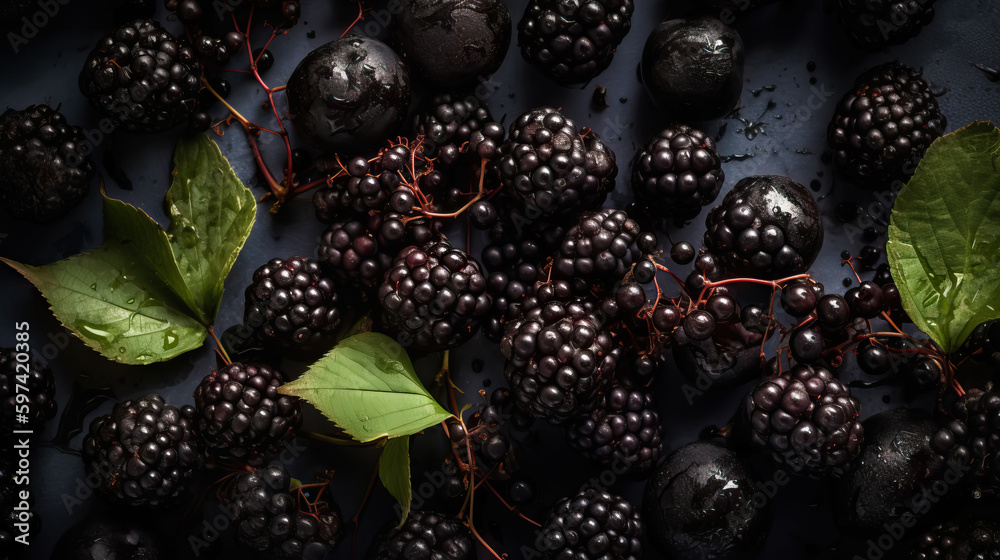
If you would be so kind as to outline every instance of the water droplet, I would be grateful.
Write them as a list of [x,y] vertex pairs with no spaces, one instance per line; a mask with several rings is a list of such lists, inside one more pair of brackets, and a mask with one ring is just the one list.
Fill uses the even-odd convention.
[[97,325],[83,320],[75,322],[75,327],[86,336],[92,338],[97,339],[107,344],[113,343],[115,336],[101,325]]
[[176,330],[172,329],[165,334],[163,344],[163,349],[168,350],[174,348],[178,345],[179,341]]
[[131,298],[126,302],[129,304],[134,304],[135,300],[135,298]]
[[90,287],[92,290],[96,290],[97,289],[97,285],[98,284],[94,283],[90,285]]
[[124,347],[119,347],[118,350],[120,353],[124,353],[126,350],[126,348]]

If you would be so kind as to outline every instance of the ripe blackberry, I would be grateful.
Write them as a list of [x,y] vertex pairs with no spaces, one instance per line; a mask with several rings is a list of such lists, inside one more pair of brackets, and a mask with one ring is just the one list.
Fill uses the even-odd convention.
[[594,313],[593,306],[577,301],[567,303],[555,300],[530,310],[523,316],[509,323],[500,345],[501,351],[507,360],[504,374],[517,404],[523,410],[534,416],[546,419],[554,423],[562,423],[592,406],[600,393],[610,385],[614,371],[622,353],[619,343],[605,330]]
[[129,506],[161,507],[170,505],[184,494],[204,461],[199,441],[193,432],[195,409],[188,405],[180,409],[166,404],[160,395],[151,394],[134,400],[125,400],[115,405],[111,413],[95,418],[83,443],[83,456],[88,476],[96,476],[101,484],[101,488],[109,498]]
[[376,539],[367,556],[367,560],[408,560],[417,558],[431,560],[471,560],[476,557],[476,548],[470,530],[456,518],[428,511],[411,511],[401,527],[388,527]]
[[759,278],[772,279],[805,272],[814,261],[822,246],[824,235],[822,220],[815,200],[809,191],[800,184],[784,176],[752,176],[740,180],[724,198],[722,204],[714,208],[707,217],[704,241],[709,250],[719,257],[728,272],[748,275]]
[[432,241],[442,239],[437,226],[430,219],[412,219],[404,223],[402,215],[389,213],[376,213],[366,217],[354,217],[334,221],[321,237],[318,252],[319,259],[338,281],[369,291],[379,286],[399,251],[410,245],[422,246]]
[[408,214],[419,204],[415,189],[420,187],[427,174],[433,173],[431,163],[421,150],[412,150],[408,143],[392,143],[389,147],[382,150],[373,158],[356,157],[349,159],[344,166],[339,159],[332,161],[321,161],[317,167],[331,175],[329,187],[317,190],[313,198],[317,218],[325,223],[353,215],[366,215],[373,211],[380,212],[388,208],[397,213]]
[[971,390],[952,405],[949,415],[941,419],[938,430],[931,438],[926,452],[930,458],[930,472],[933,477],[944,477],[948,470],[959,473],[967,480],[974,482],[981,490],[993,493],[1000,492],[1000,461],[995,460],[1000,449],[1000,391]]
[[424,137],[424,153],[429,157],[435,158],[435,162],[447,167],[456,163],[465,153],[484,159],[493,159],[504,141],[505,131],[502,125],[494,120],[486,106],[476,97],[471,95],[463,98],[449,94],[442,94],[434,97],[428,107],[414,118],[414,133]]
[[486,290],[486,281],[479,263],[462,250],[453,247],[445,241],[436,241],[422,248],[414,246],[404,249],[396,258],[378,292],[377,299],[380,304],[379,325],[401,341],[409,349],[418,353],[435,351],[453,348],[467,341],[478,330],[482,320],[490,309],[491,299]]
[[592,130],[579,131],[573,122],[551,107],[542,107],[523,114],[511,124],[508,137],[501,148],[498,166],[500,179],[505,192],[521,203],[527,216],[563,217],[599,207],[613,188],[617,170],[614,154]]
[[100,41],[88,57],[79,78],[80,89],[98,112],[128,131],[152,133],[165,131],[187,121],[200,120],[198,95],[201,85],[202,69],[191,46],[175,37],[153,20],[139,19],[123,25]]
[[502,339],[506,325],[537,304],[536,285],[546,279],[544,271],[547,259],[555,252],[565,235],[565,228],[539,221],[528,228],[520,228],[506,221],[491,230],[492,242],[483,249],[482,262],[490,273],[486,283],[493,300],[491,311],[483,326],[485,336],[491,340],[498,342]]
[[851,41],[859,48],[874,51],[880,50],[890,45],[902,44],[919,34],[923,27],[931,23],[934,17],[934,0],[839,0],[839,19]]
[[566,497],[555,504],[542,528],[536,544],[552,558],[565,559],[584,558],[598,560],[636,560],[642,557],[642,540],[645,530],[639,511],[627,499],[593,488],[587,488],[574,496]]
[[[643,234],[638,223],[629,217],[625,211],[609,209],[582,214],[574,226],[568,230],[553,261],[552,276],[570,281],[579,293],[595,293],[609,296],[635,263],[640,262],[642,256],[655,249],[656,239],[652,233]],[[640,238],[645,235],[641,242],[646,251],[639,248]]]
[[244,323],[253,328],[264,342],[277,342],[286,347],[304,351],[322,350],[332,340],[341,324],[341,307],[348,304],[342,300],[334,282],[324,274],[318,262],[312,259],[300,257],[285,259],[272,259],[255,271],[251,283],[245,290]]
[[634,5],[632,0],[592,0],[578,1],[556,0],[530,0],[518,25],[518,42],[523,57],[560,84],[578,84],[588,82],[602,72],[610,65],[616,48],[629,32]]
[[700,130],[684,125],[674,125],[663,130],[648,140],[643,150],[637,154],[632,166],[632,188],[639,203],[647,208],[649,215],[658,217],[673,217],[680,222],[686,222],[696,217],[703,207],[713,202],[717,197],[725,179],[714,139]]
[[45,223],[61,217],[82,200],[95,173],[95,166],[89,155],[94,148],[85,139],[80,128],[68,125],[62,114],[43,104],[30,106],[20,111],[9,109],[0,116],[0,203],[11,217]]
[[627,474],[642,476],[654,467],[663,451],[662,432],[659,414],[652,394],[643,390],[630,390],[617,385],[601,397],[591,412],[570,422],[566,429],[567,440],[572,447],[588,458],[599,464],[627,468]]
[[479,0],[475,2],[464,0],[413,0],[394,11],[390,26],[390,32],[394,45],[406,61],[415,78],[434,89],[446,89],[474,85],[493,74],[502,64],[509,47],[511,32],[511,15],[503,0]]
[[278,389],[286,380],[281,372],[266,365],[234,362],[206,376],[193,393],[198,420],[197,431],[209,450],[223,458],[234,458],[255,466],[261,465],[294,437],[302,422],[301,404],[297,397],[278,394]]
[[738,415],[738,424],[744,436],[755,447],[767,450],[773,460],[797,473],[822,474],[845,471],[860,451],[864,440],[864,431],[859,416],[860,404],[851,394],[850,389],[833,376],[829,370],[820,366],[795,365],[789,370],[763,379],[746,397]]
[[947,121],[928,85],[917,70],[898,62],[890,62],[867,70],[858,77],[853,87],[840,101],[828,130],[828,141],[834,152],[834,163],[836,170],[848,179],[862,186],[873,189],[889,189],[894,181],[901,181],[912,175],[930,144],[944,133]]
[[[310,502],[303,499],[303,491],[300,487],[290,492],[291,478],[286,470],[277,463],[263,468],[239,474],[229,488],[227,498],[237,526],[237,541],[252,550],[270,553],[270,557],[279,560],[322,560],[337,543],[342,533],[341,515],[336,504],[323,501]],[[304,501],[308,503],[307,510],[301,510],[299,506]]]
[[912,560],[1000,560],[1000,523],[994,519],[966,518],[937,525],[929,529],[919,537],[914,547],[906,558]]
[[[29,354],[17,352],[12,348],[0,348],[0,408],[2,412],[3,426],[0,430],[0,441],[5,441],[13,437],[12,430],[32,430],[35,436],[40,436],[47,422],[55,416],[56,410],[55,394],[56,390],[53,373],[47,368],[42,368],[31,361]],[[28,405],[27,422],[20,422],[16,416],[18,406],[17,397],[20,392],[16,389],[17,385],[27,387]]]

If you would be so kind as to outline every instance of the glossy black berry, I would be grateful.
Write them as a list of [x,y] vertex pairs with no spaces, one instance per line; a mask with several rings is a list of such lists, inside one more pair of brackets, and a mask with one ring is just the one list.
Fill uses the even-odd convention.
[[642,539],[645,529],[640,513],[632,504],[622,497],[592,488],[588,488],[573,496],[565,497],[555,504],[540,531],[539,542],[543,542],[552,558],[586,558],[636,560],[642,557]]
[[744,49],[743,42],[738,32],[710,16],[687,20],[676,19],[662,23],[652,31],[644,46],[640,67],[641,79],[651,99],[664,113],[686,121],[703,121],[724,116],[734,109],[740,97],[743,85]]
[[312,146],[325,152],[359,152],[385,141],[400,127],[406,116],[410,100],[410,75],[405,63],[391,48],[376,39],[350,35],[324,45],[307,54],[294,70],[287,84],[287,97],[293,125],[298,133]]
[[724,182],[725,177],[714,139],[700,130],[684,125],[674,125],[663,130],[648,140],[642,151],[638,153],[632,165],[631,185],[638,202],[646,207],[650,216],[659,219],[673,216],[676,221],[684,222],[695,218],[703,207],[715,201]]

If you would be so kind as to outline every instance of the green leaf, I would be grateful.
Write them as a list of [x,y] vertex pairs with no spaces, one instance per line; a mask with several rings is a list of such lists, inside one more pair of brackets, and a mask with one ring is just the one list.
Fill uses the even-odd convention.
[[[214,143],[206,136],[179,141],[175,177],[167,196],[173,223],[167,233],[154,220],[135,206],[104,196],[104,244],[93,251],[37,267],[0,259],[21,273],[43,293],[56,317],[83,341],[109,359],[128,364],[146,364],[166,360],[201,346],[217,311],[225,278],[251,229],[256,211],[253,196],[238,180]],[[217,235],[226,239],[208,239]]]
[[345,339],[314,364],[298,379],[279,388],[280,393],[302,397],[351,436],[362,442],[412,435],[441,422],[452,415],[437,403],[420,382],[404,349],[393,339],[383,334],[368,332]]
[[188,302],[204,324],[212,324],[221,302],[224,282],[251,231],[255,217],[256,201],[251,191],[242,184],[215,142],[202,133],[190,139],[182,139],[176,147],[172,186],[166,196],[171,222],[167,235],[184,285],[181,290],[190,294]]
[[939,138],[930,146],[912,178],[897,197],[891,216],[887,254],[893,277],[901,296],[903,307],[919,328],[930,336],[948,353],[955,351],[979,323],[1000,316],[1000,179],[995,152],[1000,141],[1000,130],[990,123],[976,122],[958,131]]
[[[165,278],[172,275],[169,265],[159,270],[148,265],[171,254],[165,236],[150,218],[133,206],[105,197],[106,243],[92,251],[39,267],[30,266],[3,259],[35,285],[47,299],[56,317],[88,345],[110,359],[129,364],[145,364],[168,359],[201,346],[206,334],[205,327],[192,317],[186,305],[170,288]],[[134,238],[123,239],[121,235],[131,227],[136,234]]]
[[412,498],[412,491],[409,452],[409,438],[407,436],[388,439],[379,460],[379,477],[384,486],[400,505],[402,513],[399,527],[406,519],[410,510]]

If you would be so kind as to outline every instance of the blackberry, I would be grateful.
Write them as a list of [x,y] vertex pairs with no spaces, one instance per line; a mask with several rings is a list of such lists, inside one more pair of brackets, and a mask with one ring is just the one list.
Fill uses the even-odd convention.
[[414,118],[414,133],[423,136],[425,152],[429,157],[435,158],[435,162],[447,167],[453,165],[466,153],[485,159],[491,159],[495,157],[505,137],[505,131],[502,125],[495,121],[486,106],[476,97],[471,95],[463,98],[449,94],[442,94],[434,97],[428,107]]
[[201,89],[202,68],[191,46],[172,35],[153,20],[138,19],[124,25],[99,41],[88,57],[79,78],[80,89],[97,111],[128,131],[152,133],[165,131],[187,121],[200,119],[198,94]]
[[[57,406],[54,398],[56,390],[53,373],[47,368],[43,368],[32,362],[29,354],[17,352],[12,348],[0,348],[0,409],[2,409],[3,427],[0,431],[0,441],[6,441],[14,437],[12,430],[30,430],[37,436],[43,432],[47,422],[55,416]],[[27,422],[20,422],[15,418],[18,408],[17,395],[23,393],[15,388],[19,385],[27,388]]]
[[616,48],[630,30],[634,5],[632,0],[530,0],[518,25],[518,44],[524,59],[533,64],[559,84],[581,84],[589,81],[605,70],[611,63]]
[[377,145],[393,135],[403,122],[407,114],[410,100],[410,77],[405,63],[392,49],[377,39],[352,34],[321,46],[306,55],[294,70],[287,83],[288,106],[294,128],[307,143],[324,152],[360,152]]
[[933,477],[943,477],[951,471],[962,475],[965,480],[974,482],[980,490],[993,493],[1000,492],[1000,463],[996,459],[1000,444],[1000,391],[971,390],[952,405],[948,415],[941,419],[938,430],[931,438],[925,451],[930,461],[929,469]]
[[632,166],[632,188],[639,203],[647,208],[649,215],[659,217],[673,217],[680,222],[686,222],[696,217],[703,207],[713,202],[717,197],[725,179],[714,139],[700,130],[684,125],[676,125],[667,128],[650,138],[642,151],[637,154]]
[[[253,550],[270,553],[270,557],[279,560],[322,560],[337,543],[342,533],[341,515],[335,503],[304,500],[303,489],[299,486],[290,493],[291,477],[283,467],[276,463],[263,468],[239,474],[229,487],[227,500],[235,519],[237,530],[237,542]],[[301,510],[300,505],[303,501],[308,503],[307,510]]]
[[83,199],[95,174],[95,166],[89,155],[94,148],[87,141],[79,127],[69,125],[62,114],[44,104],[30,106],[21,111],[9,109],[0,116],[0,203],[11,217],[46,223],[63,216]]
[[314,194],[313,202],[319,221],[327,222],[353,215],[366,215],[373,211],[380,212],[388,208],[397,213],[410,214],[418,204],[416,191],[429,173],[433,173],[431,163],[420,150],[413,150],[407,143],[394,143],[382,150],[373,158],[356,157],[349,159],[344,166],[339,159],[335,160],[333,169],[326,169],[330,163],[320,161],[318,168],[332,173],[328,188],[320,189]]
[[574,123],[554,108],[542,107],[523,114],[510,126],[508,138],[501,148],[498,169],[504,191],[521,203],[527,216],[563,217],[599,207],[613,188],[617,170],[615,155],[592,130],[578,131]]
[[822,220],[815,200],[809,191],[800,184],[784,176],[752,176],[740,180],[724,198],[721,205],[714,208],[706,218],[707,231],[704,236],[705,246],[718,257],[728,272],[748,275],[759,278],[772,279],[805,272],[814,261],[822,246],[824,235]]
[[341,307],[346,306],[333,281],[325,275],[317,261],[301,257],[294,257],[287,259],[272,259],[255,271],[251,283],[245,290],[244,323],[253,328],[264,341],[277,342],[286,347],[304,351],[322,350],[332,342],[342,322]]
[[711,17],[700,17],[688,20],[676,19],[663,22],[653,29],[644,45],[639,71],[641,80],[650,98],[659,109],[674,118],[686,121],[704,121],[724,117],[736,107],[742,93],[745,53],[744,43],[736,30]]
[[912,560],[1000,560],[1000,523],[994,518],[974,518],[970,517],[940,524],[930,528],[919,537],[915,545],[906,558]]
[[193,393],[198,418],[197,431],[209,450],[224,458],[234,458],[258,467],[294,437],[302,422],[301,404],[297,397],[278,394],[278,388],[287,380],[281,372],[263,364],[246,364],[234,362],[205,377]]
[[479,328],[481,322],[491,306],[491,299],[486,290],[486,280],[478,262],[463,251],[453,247],[445,241],[436,241],[422,248],[414,246],[404,249],[396,258],[378,291],[377,299],[381,305],[378,322],[381,327],[400,339],[409,349],[418,353],[429,352],[453,348],[467,341]]
[[794,365],[790,370],[766,377],[746,396],[738,415],[738,425],[744,436],[754,447],[767,450],[773,460],[797,473],[818,474],[846,471],[859,452],[864,441],[864,430],[859,418],[860,403],[851,396],[850,389],[833,376],[829,370],[820,366]]
[[500,345],[501,351],[507,360],[504,374],[517,404],[523,410],[534,416],[544,418],[554,423],[562,423],[592,406],[600,393],[608,387],[622,352],[620,345],[610,333],[606,332],[596,316],[592,305],[576,301],[567,303],[555,300],[530,310],[523,316],[509,323]]
[[828,141],[834,153],[834,168],[846,178],[862,186],[872,189],[889,189],[894,181],[901,181],[912,175],[930,144],[944,133],[947,121],[927,83],[918,71],[898,62],[890,62],[864,71],[857,79],[853,87],[840,101],[828,130]]
[[106,495],[117,502],[131,506],[159,507],[172,505],[185,493],[203,462],[202,449],[193,431],[195,411],[190,405],[180,409],[166,404],[160,395],[150,394],[138,399],[123,401],[115,405],[111,413],[95,418],[83,443],[83,456],[88,476],[95,476]]
[[603,395],[589,414],[573,420],[567,425],[566,433],[569,444],[583,455],[599,464],[626,468],[629,475],[644,475],[655,466],[663,451],[662,432],[659,414],[652,394],[643,390],[630,390],[617,385]]
[[428,511],[411,511],[400,528],[388,526],[374,542],[365,560],[408,560],[413,559],[442,560],[471,560],[476,558],[476,547],[469,529],[456,518]]
[[432,88],[445,89],[476,84],[492,75],[502,64],[509,46],[511,34],[511,16],[503,0],[415,0],[403,4],[401,9],[393,12],[390,31],[394,43],[416,78]]
[[[568,230],[553,261],[552,276],[570,281],[580,293],[591,293],[610,295],[617,284],[621,282],[626,273],[648,253],[639,248],[639,239],[642,234],[638,223],[630,218],[625,211],[608,209],[581,215],[576,224]],[[648,239],[643,239],[643,245],[647,250],[656,246],[656,237],[651,233],[647,233]]]
[[536,287],[546,280],[545,270],[547,259],[554,254],[565,235],[566,230],[560,226],[539,222],[529,228],[521,229],[510,223],[499,224],[491,232],[492,242],[483,249],[482,262],[490,274],[487,280],[487,287],[494,303],[483,327],[485,336],[491,340],[498,342],[502,339],[506,325],[537,304]]
[[619,496],[592,488],[588,488],[572,496],[566,497],[557,502],[542,527],[536,544],[552,558],[584,558],[596,560],[635,560],[642,557],[643,550],[641,542],[645,529],[640,513],[629,501]]
[[890,45],[902,44],[919,34],[923,27],[931,23],[934,17],[934,0],[839,0],[839,19],[852,43],[859,48],[874,51],[880,50]]
[[369,291],[380,285],[397,254],[404,248],[411,245],[420,246],[443,238],[438,232],[438,226],[428,219],[411,219],[404,223],[402,215],[387,213],[377,213],[366,217],[355,217],[334,221],[321,237],[318,252],[319,259],[338,281]]
[[643,515],[651,544],[665,557],[681,560],[753,558],[763,545],[770,525],[770,502],[763,498],[760,482],[754,479],[749,465],[736,453],[714,442],[700,441],[685,445],[670,455],[646,483],[643,502]]

